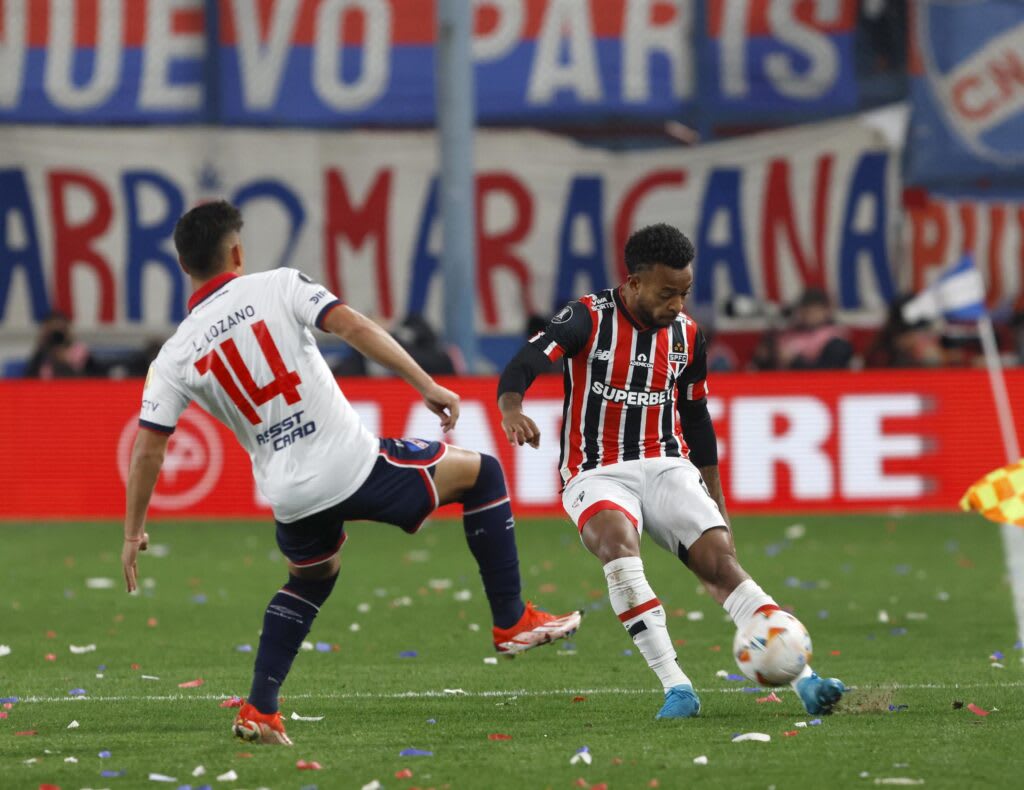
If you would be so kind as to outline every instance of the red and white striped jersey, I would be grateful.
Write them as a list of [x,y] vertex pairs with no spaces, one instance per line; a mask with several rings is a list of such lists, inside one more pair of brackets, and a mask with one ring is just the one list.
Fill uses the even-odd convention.
[[213,278],[191,296],[188,315],[151,365],[143,395],[140,426],[170,435],[181,414],[192,400],[229,428],[251,457],[256,485],[272,506],[276,520],[288,523],[329,507],[351,495],[366,480],[378,456],[379,445],[340,390],[310,331],[314,327],[322,328],[327,312],[342,303],[331,293],[295,269],[285,268],[242,276],[226,273]]
[[678,399],[698,401],[707,395],[706,342],[695,321],[681,313],[669,328],[647,328],[629,312],[618,289],[610,289],[573,301],[552,318],[546,328],[528,341],[553,361],[563,357],[565,390],[561,441],[560,474],[564,484],[583,471],[620,462],[657,457],[686,457],[688,452],[677,407]]

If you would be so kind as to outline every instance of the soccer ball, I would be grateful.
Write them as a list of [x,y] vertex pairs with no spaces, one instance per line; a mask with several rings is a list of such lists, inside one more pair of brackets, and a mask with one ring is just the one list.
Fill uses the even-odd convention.
[[742,673],[751,680],[766,686],[785,686],[796,678],[812,658],[812,646],[810,637],[806,629],[798,619],[785,611],[775,609],[756,614],[746,628],[737,631],[733,646],[733,654]]

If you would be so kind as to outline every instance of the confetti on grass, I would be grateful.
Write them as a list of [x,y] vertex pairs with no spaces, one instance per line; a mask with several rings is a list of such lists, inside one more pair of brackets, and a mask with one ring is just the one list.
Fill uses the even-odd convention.
[[498,733],[493,733],[488,735],[488,739],[494,741],[505,741],[512,740],[512,736],[510,735]]
[[325,716],[303,716],[293,711],[291,714],[291,719],[295,721],[316,722],[323,720]]
[[973,703],[969,703],[966,707],[971,712],[978,716],[983,717],[988,716],[990,712],[978,706]]
[[322,766],[316,761],[308,761],[299,759],[296,763],[296,768],[300,770],[321,770]]
[[221,708],[240,708],[245,703],[239,696],[231,696],[231,697],[222,701],[219,706]]
[[400,751],[399,756],[406,757],[415,757],[419,756],[428,757],[433,756],[434,752],[430,751],[413,748],[407,748]]
[[771,742],[771,736],[765,733],[753,732],[734,735],[732,739],[731,739],[733,743],[748,741],[767,742]]
[[178,684],[178,688],[194,688],[201,687],[206,682],[200,678],[194,680],[183,682]]

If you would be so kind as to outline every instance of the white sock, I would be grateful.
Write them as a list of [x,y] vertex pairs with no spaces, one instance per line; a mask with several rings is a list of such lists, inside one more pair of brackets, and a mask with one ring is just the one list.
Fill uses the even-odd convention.
[[752,579],[747,579],[738,585],[726,599],[722,605],[731,618],[738,629],[743,629],[755,614],[764,607],[780,608],[772,598]]
[[[737,586],[724,602],[723,606],[734,622],[738,629],[743,628],[756,613],[766,606],[779,608],[773,598],[763,591],[758,584],[750,578]],[[789,683],[794,690],[799,682],[812,674],[813,670],[808,664],[802,671],[799,676]]]
[[666,690],[678,685],[690,684],[690,680],[678,665],[676,654],[666,626],[666,614],[645,577],[640,557],[627,557],[611,561],[604,568],[612,607],[646,661],[659,678]]

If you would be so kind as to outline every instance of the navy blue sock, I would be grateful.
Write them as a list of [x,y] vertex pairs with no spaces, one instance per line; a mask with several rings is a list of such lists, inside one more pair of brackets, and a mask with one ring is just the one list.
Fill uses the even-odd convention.
[[520,619],[525,609],[521,596],[521,586],[512,512],[503,473],[497,460],[491,456],[482,454],[480,470],[476,483],[461,497],[464,508],[464,528],[469,547],[478,564],[485,591],[491,608],[494,625],[501,628],[511,627]]
[[303,579],[290,574],[287,584],[273,596],[266,610],[255,665],[253,681],[248,701],[262,713],[272,714],[278,711],[278,694],[302,642],[308,634],[320,607],[330,595],[338,576],[322,579]]

